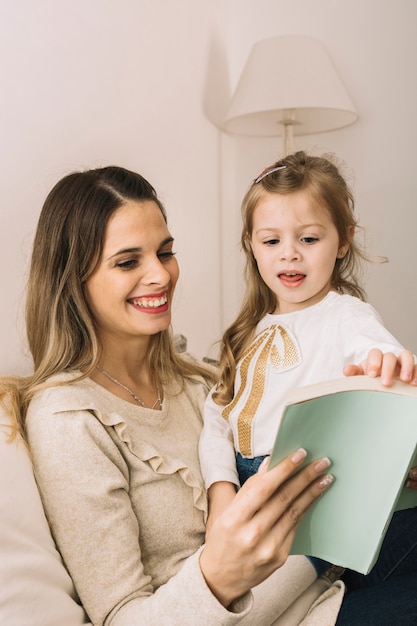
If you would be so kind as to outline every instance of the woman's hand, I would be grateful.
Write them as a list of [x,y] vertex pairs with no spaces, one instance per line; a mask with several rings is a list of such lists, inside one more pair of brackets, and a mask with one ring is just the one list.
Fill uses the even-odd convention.
[[292,477],[294,470],[300,466],[306,455],[305,451],[301,449],[285,459],[268,472],[266,462],[262,465],[258,473],[247,480],[224,512],[214,521],[200,558],[200,567],[208,585],[212,592],[225,607],[267,578],[270,574],[284,564],[288,556],[297,527],[304,513],[332,482],[333,478],[330,474],[322,475],[331,463],[328,459],[321,459],[310,464]]
[[417,386],[417,365],[414,364],[414,354],[409,350],[402,351],[398,357],[392,353],[383,353],[378,349],[372,349],[368,354],[367,358],[359,365],[349,364],[344,369],[345,376],[362,375],[367,375],[371,377],[375,377],[380,376],[382,384],[386,386],[390,386],[395,378],[407,383]]

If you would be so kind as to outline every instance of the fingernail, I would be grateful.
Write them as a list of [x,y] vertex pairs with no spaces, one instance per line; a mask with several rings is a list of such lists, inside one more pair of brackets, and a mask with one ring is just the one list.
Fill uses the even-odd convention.
[[263,471],[265,469],[269,462],[270,458],[268,455],[261,463],[258,469],[258,472]]
[[383,386],[387,387],[391,387],[393,382],[393,379],[390,377],[381,377],[381,382]]
[[323,476],[318,483],[318,486],[323,489],[327,487],[331,484],[332,484],[334,480],[334,476],[331,474],[327,474]]
[[323,457],[323,458],[317,461],[314,465],[314,469],[319,473],[323,471],[328,468],[331,464],[331,460],[327,457]]
[[307,452],[304,448],[300,448],[295,452],[294,452],[290,458],[293,463],[297,464],[299,463],[306,458],[307,454]]

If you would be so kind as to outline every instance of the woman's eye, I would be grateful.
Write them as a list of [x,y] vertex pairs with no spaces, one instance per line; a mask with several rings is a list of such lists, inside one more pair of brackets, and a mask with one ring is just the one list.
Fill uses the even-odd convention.
[[313,244],[318,241],[318,238],[310,236],[311,237],[302,237],[301,240],[304,243],[309,245]]

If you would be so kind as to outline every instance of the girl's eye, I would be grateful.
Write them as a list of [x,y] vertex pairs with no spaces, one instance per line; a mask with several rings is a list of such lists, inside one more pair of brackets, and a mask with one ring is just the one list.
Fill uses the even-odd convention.
[[318,241],[318,238],[310,236],[311,237],[306,236],[301,238],[301,241],[306,244],[309,245],[313,244]]
[[265,244],[269,246],[273,246],[276,245],[280,243],[280,240],[276,238],[272,238],[274,239],[271,239],[264,241],[264,245]]
[[164,262],[168,262],[170,259],[174,257],[176,253],[171,250],[166,251],[160,252],[158,254],[158,258],[160,259],[162,263]]

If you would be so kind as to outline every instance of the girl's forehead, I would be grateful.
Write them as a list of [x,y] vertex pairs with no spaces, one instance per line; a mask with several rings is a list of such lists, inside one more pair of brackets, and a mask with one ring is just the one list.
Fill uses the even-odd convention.
[[307,190],[301,190],[288,193],[280,193],[266,192],[258,201],[254,206],[253,210],[254,218],[265,212],[284,212],[292,214],[309,214],[318,217],[330,217],[327,205],[324,201],[316,197]]

